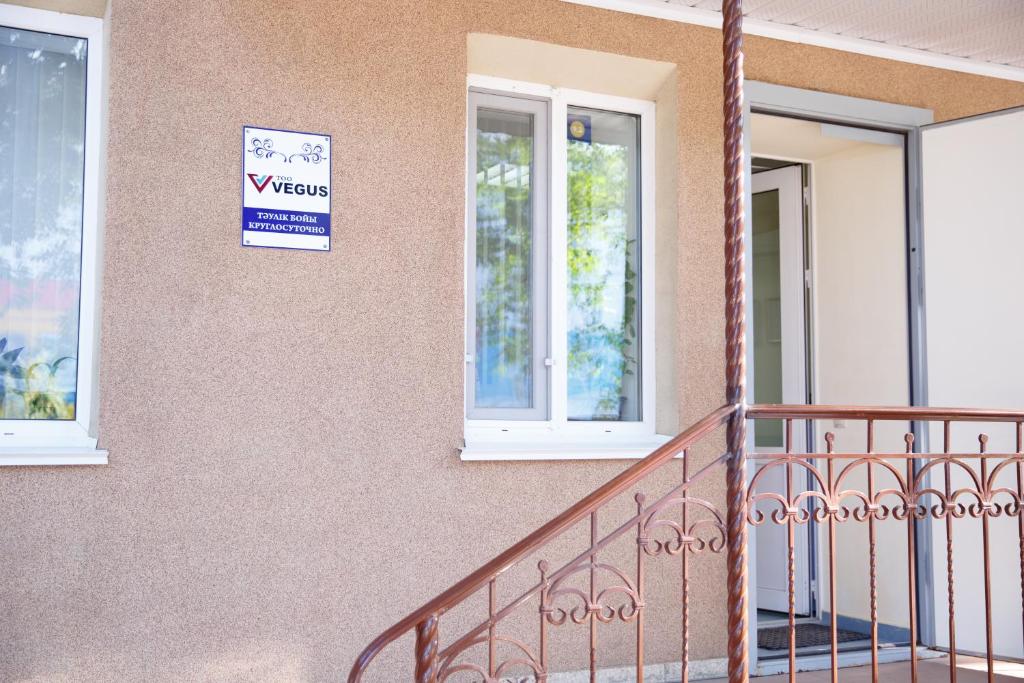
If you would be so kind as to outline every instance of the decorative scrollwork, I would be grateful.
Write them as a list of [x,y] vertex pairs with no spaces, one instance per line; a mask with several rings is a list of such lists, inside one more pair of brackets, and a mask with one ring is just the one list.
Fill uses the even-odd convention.
[[[800,457],[791,455],[774,459],[762,467],[754,476],[748,488],[747,505],[747,519],[751,525],[760,526],[770,519],[774,524],[784,524],[791,520],[797,524],[805,524],[815,517],[820,522],[822,516],[831,512],[835,513],[839,510],[825,493],[812,489],[793,493],[789,499],[781,493],[771,491],[757,492],[757,488],[768,472],[775,468],[792,467],[805,469],[824,491],[828,490],[825,480],[815,466]],[[768,514],[758,507],[758,503],[774,504],[775,508]],[[811,500],[817,500],[821,505],[810,506]]]
[[[1024,497],[1018,487],[996,484],[1000,474],[1011,471],[1016,474],[1019,466],[1024,465],[1024,454],[1007,454],[988,474],[983,464],[981,473],[967,462],[972,456],[936,455],[928,457],[924,465],[911,475],[903,472],[884,456],[876,454],[850,454],[838,475],[824,474],[815,459],[831,458],[832,464],[838,460],[833,452],[834,435],[825,434],[827,453],[772,455],[753,477],[747,493],[747,513],[749,523],[756,526],[766,523],[785,524],[791,520],[797,524],[807,523],[811,519],[821,523],[830,519],[836,522],[878,520],[936,519],[1017,516],[1024,512]],[[808,472],[813,485],[810,489],[792,491],[788,496],[777,491],[759,491],[758,486],[771,470],[787,467]],[[851,479],[870,468],[895,480],[893,485],[867,491],[849,485]],[[937,470],[961,474],[968,485],[946,491],[927,485],[928,474]],[[906,450],[900,457],[913,459],[913,434],[904,435]],[[980,434],[978,460],[984,457],[988,436]],[[759,503],[773,507],[770,512],[758,508]]]
[[[723,517],[711,503],[702,499],[688,496],[664,499],[657,505],[646,510],[641,524],[640,542],[646,555],[654,557],[663,554],[675,556],[685,551],[695,555],[706,551],[717,554],[722,552],[725,546],[725,525]],[[665,510],[682,511],[681,520],[657,516]],[[670,537],[663,540],[655,537],[660,532]],[[686,519],[685,528],[682,519]]]
[[[504,644],[514,653],[495,666],[491,675],[486,666],[470,662],[462,662],[456,663],[456,659],[475,646],[492,644],[489,636],[481,636],[470,641],[445,656],[439,667],[438,682],[442,683],[460,672],[470,672],[479,676],[480,683],[508,683],[512,681],[530,681],[541,680],[545,672],[540,662],[527,645],[520,640],[503,636],[493,636],[494,645]],[[532,673],[525,676],[513,673],[513,668],[528,668]]]
[[268,137],[262,139],[254,136],[250,141],[251,147],[247,151],[252,154],[258,159],[272,159],[278,156],[284,163],[292,163],[296,158],[312,164],[318,164],[327,159],[323,145],[319,144],[305,143],[301,145],[301,151],[289,155],[274,149],[274,141]]
[[273,149],[274,143],[270,137],[261,139],[257,137],[253,137],[250,142],[251,148],[247,151],[252,154],[258,159],[272,159],[276,156],[281,157],[282,161],[289,162],[288,156],[283,153]]
[[293,154],[288,157],[288,161],[291,162],[296,158],[300,158],[309,163],[318,164],[327,158],[323,153],[324,149],[322,144],[313,145],[310,143],[304,143],[302,146],[302,152]]
[[[549,624],[560,626],[571,620],[575,624],[581,625],[594,618],[603,623],[608,623],[616,619],[625,622],[635,621],[643,607],[643,602],[634,583],[624,572],[609,564],[597,562],[592,562],[580,565],[553,582],[546,594],[546,603],[541,606],[541,610]],[[594,593],[593,601],[589,594],[580,589],[564,585],[565,581],[575,575],[592,570],[596,573],[608,574],[622,583],[604,588]],[[553,604],[563,596],[577,602],[573,607],[557,607]],[[625,602],[617,608],[607,603],[608,599],[617,595],[625,598]]]

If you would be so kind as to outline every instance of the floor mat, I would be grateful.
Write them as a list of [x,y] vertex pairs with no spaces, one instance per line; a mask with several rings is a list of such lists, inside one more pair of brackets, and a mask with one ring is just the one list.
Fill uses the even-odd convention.
[[[831,641],[831,628],[827,625],[811,623],[797,624],[795,630],[795,644],[797,648],[829,645]],[[789,648],[789,626],[784,626],[757,629],[758,647],[771,650],[784,650]],[[847,642],[867,639],[869,636],[856,632],[839,629],[837,633],[837,643]]]

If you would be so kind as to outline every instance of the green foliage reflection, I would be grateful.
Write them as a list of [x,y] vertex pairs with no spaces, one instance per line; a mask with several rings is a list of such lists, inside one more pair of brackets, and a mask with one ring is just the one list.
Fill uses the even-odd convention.
[[631,231],[634,196],[632,150],[624,145],[595,142],[569,141],[568,149],[569,403],[572,418],[605,420],[636,419],[634,410],[628,416],[624,410],[628,395],[636,396],[635,386],[626,386],[629,381],[635,382],[637,369],[637,306],[638,302],[636,252],[637,242]]
[[24,351],[23,347],[7,350],[7,337],[0,338],[0,419],[72,420],[75,416],[75,401],[58,388],[58,373],[64,366],[74,366],[74,359],[66,356],[50,362],[36,361],[24,366],[18,361]]
[[478,407],[529,407],[532,403],[532,355],[531,260],[533,246],[531,184],[533,153],[532,127],[529,116],[480,110],[477,137],[476,234],[476,403]]

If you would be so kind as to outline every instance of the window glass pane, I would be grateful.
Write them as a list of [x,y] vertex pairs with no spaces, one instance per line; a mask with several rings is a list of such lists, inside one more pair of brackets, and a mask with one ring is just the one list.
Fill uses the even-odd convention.
[[570,420],[640,421],[641,417],[639,288],[640,218],[639,193],[639,118],[631,115],[572,107],[568,111],[568,415]]
[[530,408],[534,406],[533,316],[531,294],[533,278],[533,206],[534,118],[532,114],[479,108],[477,112],[476,148],[476,291],[475,407],[480,408]]
[[[761,404],[783,404],[782,363],[782,326],[781,307],[779,190],[771,190],[754,194],[752,198],[753,253],[754,343],[754,401]],[[759,447],[783,447],[783,422],[779,420],[755,420],[755,445]]]
[[74,419],[76,406],[85,128],[86,40],[0,27],[0,348],[0,419]]

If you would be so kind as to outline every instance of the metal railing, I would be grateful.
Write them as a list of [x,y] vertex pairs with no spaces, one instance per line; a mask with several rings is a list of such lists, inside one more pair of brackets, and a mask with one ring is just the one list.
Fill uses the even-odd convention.
[[[596,572],[611,572],[623,581],[613,592],[628,597],[631,605],[617,616],[637,624],[637,663],[643,662],[643,568],[639,550],[635,580],[616,568],[598,561],[597,555],[607,545],[631,529],[641,530],[654,524],[657,511],[686,498],[689,487],[723,465],[724,455],[691,477],[687,469],[681,484],[652,504],[645,505],[643,498],[637,497],[637,513],[606,535],[598,538],[596,516],[602,506],[633,487],[681,454],[685,465],[687,450],[728,421],[738,408],[724,405],[456,584],[385,631],[361,653],[351,671],[349,683],[360,683],[369,664],[386,646],[411,631],[416,631],[415,678],[418,682],[440,682],[460,671],[474,671],[486,681],[499,681],[511,665],[524,664],[538,681],[544,681],[548,670],[548,627],[562,625],[569,619],[578,624],[589,623],[592,644],[597,623],[610,618],[601,600],[610,594],[596,594]],[[588,549],[561,567],[553,569],[543,562],[538,566],[538,582],[501,608],[496,603],[497,581],[514,566],[589,516],[591,542]],[[488,593],[488,617],[442,649],[438,636],[438,622],[445,614],[486,586]],[[539,616],[537,647],[529,647],[520,639],[498,634],[498,625],[532,601]],[[584,596],[569,588],[564,580],[582,570],[590,573],[590,591]],[[488,647],[485,663],[460,663],[458,656],[482,642]],[[508,642],[520,655],[506,662],[496,661],[497,642]],[[555,605],[561,596],[583,598],[583,604],[567,610]],[[591,647],[590,668],[597,671],[596,647]],[[693,501],[689,503],[713,510],[711,503]],[[724,538],[713,543],[715,552],[720,550]]]
[[[918,521],[935,520],[944,524],[945,536],[950,681],[956,682],[955,519],[978,519],[981,525],[986,656],[989,680],[994,680],[990,519],[1015,517],[1022,583],[1024,571],[1024,412],[942,409],[764,405],[746,408],[745,421],[781,420],[785,428],[782,452],[751,452],[741,456],[756,468],[739,499],[728,498],[724,515],[710,499],[693,494],[695,485],[724,475],[731,455],[723,454],[695,473],[690,473],[689,450],[739,414],[739,406],[723,406],[380,635],[361,653],[349,676],[350,683],[361,683],[369,665],[386,646],[414,631],[416,648],[409,658],[412,680],[422,683],[450,681],[547,681],[551,668],[551,636],[554,628],[577,625],[589,651],[588,666],[592,682],[599,672],[600,628],[616,621],[633,627],[633,675],[638,682],[645,679],[645,612],[651,607],[645,579],[656,558],[678,558],[680,605],[679,678],[689,681],[691,557],[702,552],[721,554],[728,549],[728,518],[733,514],[752,527],[773,523],[786,528],[789,681],[797,681],[795,532],[800,525],[819,524],[825,539],[832,680],[838,678],[837,530],[856,522],[867,526],[868,540],[864,569],[868,575],[872,681],[879,681],[878,531],[881,523],[905,525],[906,578],[905,601],[911,644],[918,643],[916,554]],[[499,605],[499,582],[513,568],[534,557],[578,524],[586,525],[587,548],[556,568],[543,559],[537,565],[535,581],[517,596]],[[597,516],[618,496],[631,493],[681,455],[682,478],[649,502],[646,493],[634,493],[635,511],[601,534]],[[955,449],[951,426],[956,422],[1011,424],[1013,449],[989,453],[987,435],[978,435],[976,452]],[[863,422],[863,447],[838,449],[834,432],[823,432],[809,452],[794,435],[794,423],[812,426],[823,420]],[[486,615],[468,629],[442,643],[438,627],[444,616],[480,591],[486,591]],[[941,453],[922,453],[907,426],[913,422],[941,430]],[[619,538],[636,545],[629,567],[603,556]],[[891,424],[901,427],[900,448],[878,447],[878,427]],[[740,582],[731,577],[726,588],[730,605],[746,601],[746,576]],[[742,672],[746,681],[746,655],[728,651],[728,673]],[[772,470],[783,470],[785,485],[774,490],[763,485]],[[919,680],[916,648],[910,647],[911,681]],[[533,613],[528,629],[520,617]],[[745,643],[750,633],[744,620],[742,637]]]
[[[837,680],[839,599],[837,583],[837,531],[843,524],[862,523],[867,527],[867,551],[863,567],[868,579],[868,615],[872,680],[879,681],[879,558],[906,557],[905,620],[909,634],[910,679],[918,682],[918,524],[930,520],[942,523],[945,553],[948,677],[953,683],[957,680],[956,609],[955,593],[957,560],[981,560],[985,639],[984,652],[988,681],[994,681],[991,523],[995,518],[1010,517],[1016,520],[1016,541],[1020,560],[1021,612],[1024,616],[1024,412],[941,408],[891,408],[767,405],[748,408],[748,419],[784,421],[782,453],[750,452],[745,457],[759,466],[747,488],[746,514],[750,525],[776,524],[787,527],[788,659],[789,681],[796,681],[795,530],[799,525],[822,524],[824,535],[823,579],[827,587],[832,681]],[[966,440],[963,433],[953,440],[953,423],[1003,425],[1012,431],[1001,436],[1012,445],[1002,452],[989,452],[989,434],[977,433],[974,452],[953,446]],[[902,431],[902,441],[895,450],[888,442],[879,449],[878,428],[914,424],[942,449],[937,452],[922,452],[913,431]],[[955,521],[967,518],[980,520],[981,558],[972,546],[957,554]],[[840,421],[848,437],[854,430],[846,421],[864,423],[856,438],[862,443],[837,449],[836,432],[812,429],[817,422]],[[881,523],[904,525],[905,548],[878,547],[878,534]],[[820,433],[809,453],[794,435],[794,421],[808,423],[810,434]],[[763,483],[774,469],[784,471],[782,490],[764,490]],[[885,429],[892,437],[896,430]]]

